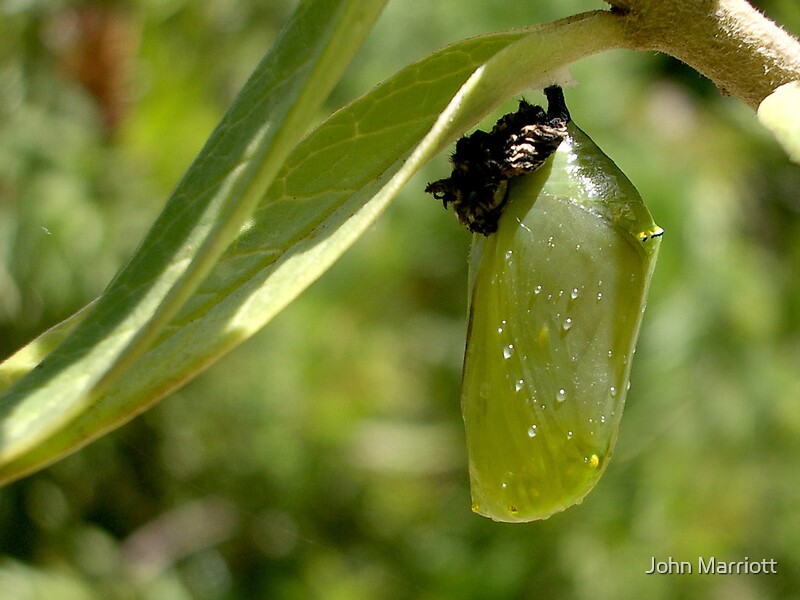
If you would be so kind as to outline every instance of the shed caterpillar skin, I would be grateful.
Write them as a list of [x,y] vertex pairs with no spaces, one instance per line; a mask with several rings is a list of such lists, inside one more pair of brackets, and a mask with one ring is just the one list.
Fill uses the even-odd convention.
[[507,184],[510,179],[532,172],[541,167],[565,137],[569,116],[560,87],[552,86],[544,90],[549,102],[548,112],[521,99],[517,112],[502,116],[489,133],[479,130],[458,140],[451,159],[453,169],[450,177],[430,183],[425,191],[442,201],[446,209],[451,203],[458,220],[472,232],[488,236],[496,231],[498,220],[504,209],[508,194]]
[[662,232],[653,220],[633,185],[585,133],[569,122],[557,150],[530,174],[507,178],[503,210],[491,235],[474,234],[471,262],[469,324],[461,397],[467,439],[473,511],[498,521],[520,522],[544,519],[579,502],[593,489],[606,467],[615,444],[627,391],[631,363]]

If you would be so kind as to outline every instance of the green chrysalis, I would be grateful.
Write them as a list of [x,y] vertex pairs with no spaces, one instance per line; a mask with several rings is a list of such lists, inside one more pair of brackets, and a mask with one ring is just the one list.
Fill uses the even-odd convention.
[[462,388],[462,408],[467,432],[473,511],[496,520],[513,522],[543,519],[578,502],[595,486],[610,458],[622,415],[632,358],[661,234],[632,184],[582,131],[570,123],[566,138],[544,166],[532,174],[511,181],[507,206],[492,237],[474,236],[472,261],[470,318]]
[[[662,230],[657,227],[631,182],[569,118],[560,88],[548,88],[549,112],[522,102],[519,111],[500,120],[491,133],[474,133],[457,147],[452,178],[432,183],[427,190],[455,207],[460,220],[474,232],[470,274],[469,326],[462,385],[462,409],[466,427],[473,511],[498,521],[521,522],[545,518],[581,501],[596,484],[608,463],[616,439],[628,386],[629,372]],[[509,174],[508,156],[518,157],[520,149],[538,159],[528,175]],[[536,131],[518,121],[534,119]],[[478,213],[469,212],[478,198]],[[498,214],[499,221],[484,217]]]

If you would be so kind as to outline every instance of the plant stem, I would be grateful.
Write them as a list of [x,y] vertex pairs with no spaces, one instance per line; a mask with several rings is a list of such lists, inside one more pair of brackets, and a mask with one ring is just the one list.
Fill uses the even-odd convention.
[[754,109],[779,85],[800,79],[800,42],[755,9],[745,0],[606,0],[617,14],[626,21],[625,33],[627,47],[640,50],[658,50],[674,56],[714,81],[722,94],[735,96]]

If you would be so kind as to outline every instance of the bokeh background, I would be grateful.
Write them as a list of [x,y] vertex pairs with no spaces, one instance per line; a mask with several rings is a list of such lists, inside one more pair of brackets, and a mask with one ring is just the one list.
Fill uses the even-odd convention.
[[[450,172],[444,154],[416,178],[370,231],[323,277],[255,337],[145,415],[52,467],[0,490],[0,599],[318,599],[650,598],[770,599],[800,598],[800,174],[743,105],[720,95],[711,83],[675,60],[657,54],[614,51],[576,63],[568,99],[574,118],[636,183],[665,234],[640,342],[616,454],[601,482],[582,504],[541,523],[499,525],[470,513],[465,443],[458,401],[465,323],[468,234],[422,190],[426,182]],[[0,354],[2,358],[97,295],[128,256],[294,5],[287,0],[134,1],[1,0],[0,5]],[[326,106],[329,111],[360,95],[401,67],[452,40],[604,7],[592,0],[394,0]],[[645,576],[652,556],[697,562],[697,557],[777,559],[778,575]],[[800,3],[764,0],[755,3],[795,35],[800,35]]]

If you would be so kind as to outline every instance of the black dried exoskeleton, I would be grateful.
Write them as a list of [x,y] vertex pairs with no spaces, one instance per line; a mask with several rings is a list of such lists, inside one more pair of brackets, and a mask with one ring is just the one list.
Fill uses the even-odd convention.
[[442,201],[445,207],[452,204],[459,221],[473,232],[488,235],[497,230],[497,223],[506,202],[507,180],[537,170],[556,149],[566,134],[566,128],[569,118],[562,91],[558,85],[544,89],[548,102],[548,111],[537,105],[532,105],[522,99],[517,111],[501,117],[489,133],[479,130],[460,139],[452,156],[453,170],[450,177],[429,184],[425,191]]

